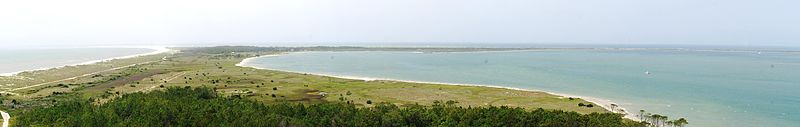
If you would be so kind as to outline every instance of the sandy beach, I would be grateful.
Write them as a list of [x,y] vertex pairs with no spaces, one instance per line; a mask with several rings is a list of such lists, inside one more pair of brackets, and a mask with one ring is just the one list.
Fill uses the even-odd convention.
[[116,48],[142,48],[151,49],[155,51],[145,53],[129,55],[125,56],[115,57],[104,59],[88,61],[75,64],[70,64],[61,66],[53,67],[48,67],[36,69],[19,71],[15,72],[5,73],[1,73],[0,76],[14,76],[17,74],[24,72],[38,71],[62,68],[72,66],[86,65],[98,63],[117,59],[124,59],[142,56],[151,55],[169,52],[173,50],[164,47],[113,47]]
[[[609,106],[612,104],[619,104],[612,101],[611,100],[585,96],[581,96],[569,94],[557,93],[540,90],[526,89],[498,86],[494,85],[476,84],[451,83],[441,82],[430,82],[420,81],[404,80],[385,78],[363,77],[355,76],[339,75],[312,73],[291,71],[275,69],[258,67],[247,65],[254,59],[264,57],[273,57],[282,55],[288,53],[280,53],[282,54],[265,55],[257,57],[252,57],[244,59],[240,63],[236,64],[236,66],[267,70],[274,70],[288,72],[314,75],[332,77],[347,79],[359,80],[370,81],[387,81],[408,82],[412,83],[435,84],[451,85],[462,86],[475,86],[495,88],[500,88],[514,90],[536,92],[540,92],[554,95],[559,96],[566,98],[567,97],[580,98],[587,101],[597,104],[608,111],[612,111],[618,113],[626,114],[624,118],[639,121],[639,119],[633,114],[623,107],[619,106],[614,109],[618,109],[615,111]],[[295,53],[305,53],[303,52],[292,52]],[[620,113],[619,109],[623,110]]]

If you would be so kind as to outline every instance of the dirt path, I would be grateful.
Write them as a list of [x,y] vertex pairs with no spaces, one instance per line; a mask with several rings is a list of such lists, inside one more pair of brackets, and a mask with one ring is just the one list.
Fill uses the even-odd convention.
[[120,69],[134,66],[139,65],[152,63],[162,61],[166,59],[166,57],[165,57],[160,60],[150,61],[139,63],[129,65],[120,67],[113,68],[105,70],[95,72],[78,76],[68,78],[54,81],[36,84],[23,87],[16,88],[3,91],[0,91],[0,93],[7,94],[18,95],[20,94],[14,93],[11,91],[16,91],[18,90],[31,88],[36,87],[43,85],[49,84],[66,81],[76,79],[82,77],[90,76],[93,75],[105,72],[116,70]]
[[[137,92],[144,92],[149,91],[156,88],[157,87],[161,86],[162,85],[167,84],[165,83],[160,83],[156,85],[151,87],[146,88],[136,91]],[[166,80],[168,82],[173,80],[177,78],[186,74],[186,72],[182,72],[182,73],[176,75]]]
[[0,111],[0,114],[2,114],[3,122],[2,127],[7,127],[9,126],[9,122],[10,118],[11,118],[9,114],[3,111]]

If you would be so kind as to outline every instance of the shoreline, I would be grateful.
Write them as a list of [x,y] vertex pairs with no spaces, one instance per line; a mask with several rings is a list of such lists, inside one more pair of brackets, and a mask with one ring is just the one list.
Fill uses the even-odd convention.
[[[509,87],[493,85],[479,84],[452,83],[440,82],[415,81],[411,80],[405,80],[386,78],[358,77],[360,76],[333,75],[331,74],[311,73],[291,71],[276,69],[257,67],[250,65],[248,65],[253,59],[265,57],[274,57],[289,53],[280,53],[278,54],[264,55],[256,57],[245,58],[240,62],[235,65],[235,66],[251,68],[265,70],[272,70],[279,71],[302,74],[308,74],[313,75],[330,77],[348,79],[354,80],[373,81],[392,81],[413,83],[430,84],[450,85],[459,86],[473,86],[482,87],[497,88],[513,90],[533,92],[539,92],[549,94],[563,98],[569,97],[578,98],[582,99],[589,102],[594,103],[610,112],[616,113],[620,113],[624,114],[623,118],[624,118],[636,121],[640,121],[635,115],[630,113],[626,108],[619,106],[615,107],[616,111],[611,109],[609,106],[612,104],[619,104],[607,99],[603,99],[585,96],[572,95],[572,94],[557,93],[548,91],[532,89],[528,89]],[[302,52],[295,52],[298,53],[304,53]],[[621,109],[622,111],[618,111]]]
[[11,77],[15,76],[20,73],[27,72],[40,71],[54,69],[62,68],[66,67],[84,65],[96,64],[97,63],[104,62],[112,60],[121,59],[133,58],[135,57],[151,55],[169,52],[173,50],[165,47],[115,47],[118,48],[140,48],[151,49],[155,51],[144,53],[136,54],[124,56],[115,57],[97,60],[93,60],[79,63],[75,64],[71,64],[54,67],[45,67],[37,69],[26,70],[14,72],[4,73],[0,73],[0,77]]

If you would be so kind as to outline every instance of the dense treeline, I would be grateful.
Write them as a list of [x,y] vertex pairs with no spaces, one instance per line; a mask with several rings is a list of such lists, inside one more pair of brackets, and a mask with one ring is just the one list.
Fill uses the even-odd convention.
[[235,52],[270,52],[287,51],[291,51],[292,49],[293,48],[272,47],[265,47],[245,46],[219,46],[215,47],[210,47],[196,48],[188,50],[184,50],[187,52],[202,53],[213,54],[221,54]]
[[14,126],[164,126],[542,126],[565,127],[588,126],[645,126],[640,123],[623,120],[621,114],[603,113],[581,114],[572,112],[545,110],[540,109],[531,111],[520,108],[498,107],[460,107],[454,106],[450,103],[437,103],[431,106],[412,105],[400,107],[390,104],[381,103],[369,108],[360,108],[354,105],[338,103],[328,103],[308,105],[293,103],[287,103],[265,104],[251,100],[228,97],[219,97],[213,89],[207,88],[170,88],[165,91],[156,91],[148,93],[139,93],[129,94],[101,105],[95,105],[88,102],[73,101],[61,103],[55,106],[28,110],[14,117]]
[[344,46],[325,46],[303,47],[267,47],[245,46],[218,46],[216,47],[212,47],[194,48],[184,51],[196,53],[217,54],[228,54],[233,52],[237,53],[244,52],[282,52],[305,51],[405,51],[428,52],[455,52],[478,51],[494,51],[517,50],[524,50],[537,49],[535,48],[433,48],[395,47],[366,47]]

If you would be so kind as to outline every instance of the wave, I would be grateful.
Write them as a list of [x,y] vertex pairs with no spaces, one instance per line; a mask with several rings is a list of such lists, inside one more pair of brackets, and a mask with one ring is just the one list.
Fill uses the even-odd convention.
[[0,76],[15,76],[20,73],[24,72],[28,72],[46,70],[62,68],[66,67],[82,65],[86,65],[109,61],[111,60],[120,59],[134,58],[135,57],[151,55],[169,52],[173,50],[163,47],[145,47],[138,46],[134,47],[90,47],[93,48],[142,48],[151,49],[155,51],[145,53],[129,55],[125,56],[115,57],[104,59],[88,61],[76,64],[70,64],[61,66],[53,67],[47,67],[35,69],[19,71],[15,72],[5,73],[0,73]]

